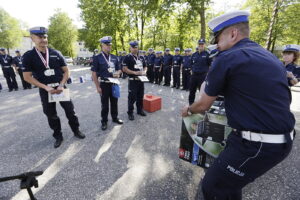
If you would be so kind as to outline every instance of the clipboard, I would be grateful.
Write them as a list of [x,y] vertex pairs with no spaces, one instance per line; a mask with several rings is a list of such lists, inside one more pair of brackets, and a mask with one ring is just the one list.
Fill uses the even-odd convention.
[[117,78],[108,78],[109,81],[114,84],[118,84],[119,86],[120,82]]
[[67,87],[67,89],[64,89],[63,92],[62,92],[59,94],[54,94],[48,93],[48,99],[49,103],[58,102],[69,101],[71,100],[70,95],[70,91]]
[[139,79],[143,82],[149,82],[149,79],[145,76],[138,76]]

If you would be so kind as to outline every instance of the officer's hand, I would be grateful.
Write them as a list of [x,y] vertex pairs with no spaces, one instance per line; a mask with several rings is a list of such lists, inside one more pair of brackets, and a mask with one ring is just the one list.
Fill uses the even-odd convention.
[[136,70],[135,75],[140,76],[144,73],[141,71],[137,71]]
[[121,76],[118,74],[113,74],[113,78],[119,78]]
[[56,92],[58,94],[60,94],[62,92],[64,88],[62,87],[57,87]]
[[102,94],[102,91],[100,87],[97,87],[97,92],[100,94]]
[[188,106],[185,106],[182,110],[181,116],[183,117],[187,117],[188,115]]
[[287,77],[292,78],[294,78],[294,76],[292,72],[287,71]]
[[45,89],[48,93],[49,92],[52,94],[56,93],[56,90],[53,88],[48,86],[47,85]]

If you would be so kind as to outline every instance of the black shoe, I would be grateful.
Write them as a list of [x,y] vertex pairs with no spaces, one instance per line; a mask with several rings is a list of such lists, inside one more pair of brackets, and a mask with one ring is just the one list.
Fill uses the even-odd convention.
[[13,90],[14,89],[9,89],[8,92],[12,92]]
[[113,122],[119,124],[123,124],[123,121],[117,118],[118,119],[114,119]]
[[134,115],[132,114],[128,114],[128,116],[129,120],[133,121],[134,119]]
[[163,84],[163,86],[167,86],[167,84]]
[[137,112],[137,114],[143,116],[147,116],[145,112],[143,111],[139,111],[141,112]]
[[103,122],[101,128],[103,131],[107,129],[107,123],[105,122]]
[[58,148],[62,143],[63,139],[61,137],[60,139],[56,139],[55,143],[54,144],[54,148]]
[[179,89],[181,87],[176,87],[176,89]]
[[175,88],[177,86],[173,85],[172,88]]
[[180,89],[183,90],[187,90],[184,88]]
[[84,139],[85,137],[85,136],[82,132],[78,130],[78,132],[77,130],[74,134],[74,136],[80,139]]
[[18,88],[15,88],[15,91],[18,91]]

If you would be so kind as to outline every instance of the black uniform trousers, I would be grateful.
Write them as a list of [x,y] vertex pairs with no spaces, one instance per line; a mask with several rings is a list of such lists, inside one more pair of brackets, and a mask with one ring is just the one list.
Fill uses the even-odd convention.
[[148,78],[150,83],[153,83],[154,81],[154,66],[150,64],[146,67],[148,67],[147,74],[147,78]]
[[3,74],[6,80],[9,90],[16,89],[18,89],[18,85],[16,80],[16,76],[14,71],[12,67],[6,68],[2,67]]
[[276,144],[247,141],[241,137],[239,132],[231,132],[228,138],[226,146],[223,152],[221,152],[219,156],[208,170],[205,175],[202,182],[202,189],[205,200],[242,200],[242,188],[272,168],[288,156],[292,148],[292,141],[289,133],[284,134],[288,143]]
[[160,68],[161,67],[154,67],[154,78],[155,84],[160,84],[160,70],[159,72]]
[[138,113],[142,111],[143,110],[143,106],[144,88],[144,84],[142,81],[136,80],[129,80],[128,85],[128,93],[129,91],[128,98],[128,114],[133,114],[134,108],[134,103],[136,102],[137,111]]
[[[54,131],[53,136],[54,138],[59,139],[63,138],[61,130],[61,125],[59,117],[58,118],[56,108],[56,104],[55,102],[51,103],[49,103],[48,98],[48,92],[45,90],[40,88],[39,91],[41,99],[44,114],[47,116],[49,127]],[[64,110],[70,126],[72,130],[74,133],[79,130],[79,124],[78,119],[75,113],[74,108],[72,101],[66,101],[64,102],[59,102],[61,106]]]
[[102,106],[101,111],[101,121],[102,123],[106,123],[108,120],[109,107],[109,103],[110,101],[111,116],[113,120],[116,120],[118,117],[118,98],[115,98],[112,93],[112,83],[109,83],[101,82],[100,85],[102,91],[101,98],[101,102]]
[[171,67],[169,66],[163,66],[163,72],[164,80],[164,84],[169,86],[171,81]]
[[183,68],[182,73],[182,82],[183,88],[184,90],[188,90],[190,88],[190,84],[191,70],[190,68]]
[[197,89],[200,89],[201,85],[205,79],[207,74],[206,72],[204,73],[197,73],[193,72],[191,76],[190,82],[190,86],[189,101],[190,106],[193,102],[194,104],[195,96]]
[[173,87],[179,88],[180,86],[180,67],[179,65],[177,66],[173,66]]
[[21,70],[19,67],[18,72],[21,79],[23,88],[26,89],[31,89],[31,84],[30,84],[24,80],[22,68]]

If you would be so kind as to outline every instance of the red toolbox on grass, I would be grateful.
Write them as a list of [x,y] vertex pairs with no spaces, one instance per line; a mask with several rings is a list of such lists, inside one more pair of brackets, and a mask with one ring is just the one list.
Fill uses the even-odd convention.
[[144,95],[143,104],[143,109],[148,112],[153,112],[157,111],[161,109],[161,106],[162,102],[161,97],[155,96],[150,94],[146,94]]

